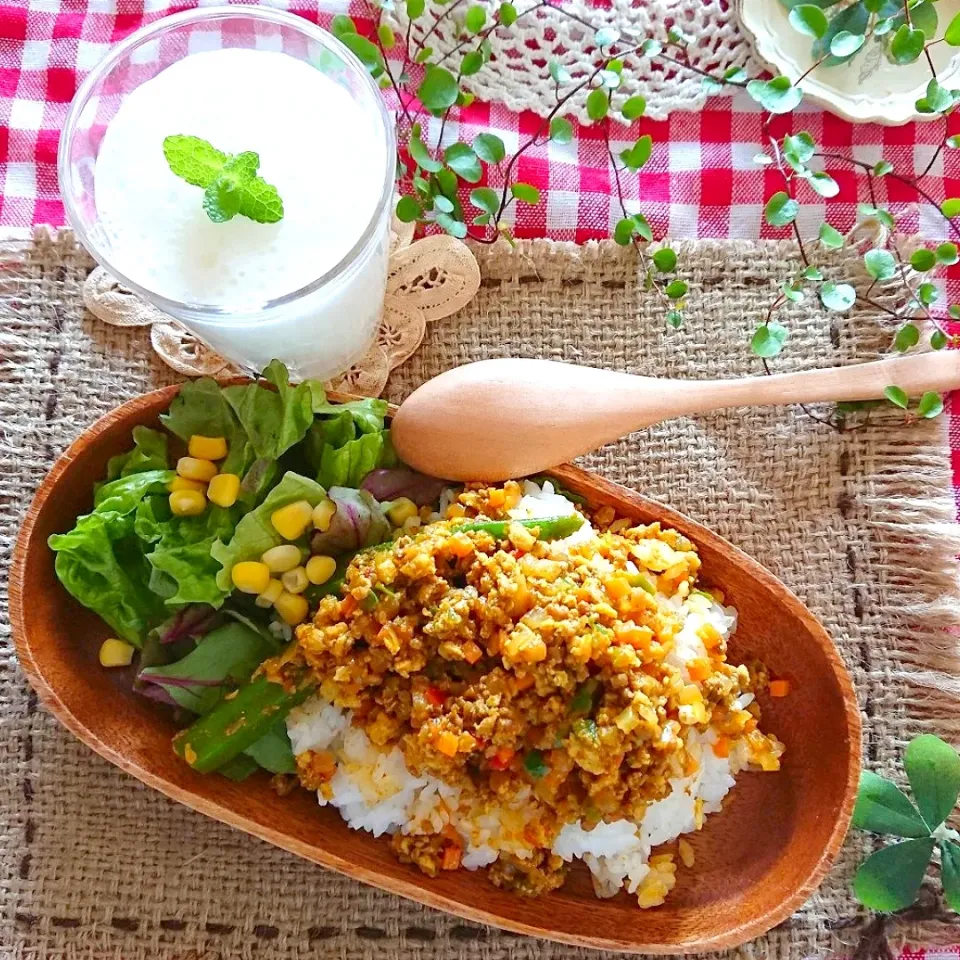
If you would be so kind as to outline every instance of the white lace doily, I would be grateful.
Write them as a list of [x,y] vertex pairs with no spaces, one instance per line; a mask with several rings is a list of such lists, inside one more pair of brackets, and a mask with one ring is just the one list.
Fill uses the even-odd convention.
[[[391,228],[389,273],[377,341],[357,364],[328,384],[330,388],[376,397],[384,390],[390,371],[414,353],[422,341],[427,323],[452,315],[470,302],[479,288],[481,278],[476,259],[465,244],[447,235],[431,236],[413,243],[414,225],[394,220]],[[188,376],[234,377],[242,373],[224,358],[214,352],[176,320],[164,314],[125,287],[100,266],[89,275],[82,290],[86,308],[99,319],[114,326],[149,327],[151,347],[168,366]]]
[[[692,40],[688,48],[690,62],[697,67],[721,72],[732,66],[745,66],[754,73],[762,70],[738,26],[732,3],[714,0],[612,0],[607,8],[592,7],[584,0],[568,0],[562,8],[592,26],[588,27],[547,6],[520,18],[512,27],[494,30],[489,37],[494,57],[476,74],[464,79],[463,84],[483,102],[501,102],[513,111],[530,110],[543,117],[556,105],[554,86],[546,66],[551,59],[559,60],[575,80],[584,78],[591,69],[595,30],[607,26],[617,29],[626,43],[638,43],[649,36],[664,41],[670,27],[675,26]],[[699,76],[692,71],[660,60],[631,56],[627,58],[621,86],[614,94],[615,105],[633,95],[642,95],[647,101],[646,115],[658,120],[677,110],[696,111],[707,98]],[[433,49],[433,63],[455,49],[463,39],[456,30],[468,5],[463,2],[451,16],[458,24],[446,21],[431,34],[426,44]],[[429,0],[426,13],[413,24],[412,37],[420,41],[434,26],[437,16],[451,7]],[[588,88],[573,98],[564,113],[589,123],[585,107]],[[398,32],[406,32],[405,4],[396,3],[392,24]],[[446,60],[443,65],[455,72],[464,53],[476,46],[472,42]],[[536,0],[523,0],[514,4],[520,13],[536,5]],[[498,4],[487,2],[490,16]],[[610,115],[620,119],[618,110]]]

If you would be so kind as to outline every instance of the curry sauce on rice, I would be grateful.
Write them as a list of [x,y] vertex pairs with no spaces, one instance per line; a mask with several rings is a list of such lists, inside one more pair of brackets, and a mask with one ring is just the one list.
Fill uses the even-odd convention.
[[754,691],[768,681],[762,669],[727,663],[727,641],[737,618],[718,592],[697,589],[700,561],[692,542],[659,524],[636,526],[605,508],[593,512],[571,536],[549,540],[551,519],[578,512],[551,484],[509,483],[501,487],[467,487],[440,516],[405,524],[393,541],[356,554],[347,569],[340,593],[323,597],[311,622],[298,627],[291,652],[268,670],[308,672],[319,693],[291,713],[288,725],[301,783],[337,808],[351,826],[389,835],[397,856],[433,877],[443,870],[487,868],[491,883],[531,897],[559,886],[575,858],[586,861],[601,897],[627,889],[646,907],[661,903],[675,882],[674,849],[692,866],[690,844],[660,851],[656,847],[703,826],[744,767],[778,770],[782,744],[759,730]]

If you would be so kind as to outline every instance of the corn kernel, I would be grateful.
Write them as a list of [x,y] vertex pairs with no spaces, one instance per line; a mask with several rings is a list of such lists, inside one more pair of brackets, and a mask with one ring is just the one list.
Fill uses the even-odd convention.
[[268,587],[271,578],[269,568],[263,563],[255,561],[243,561],[233,565],[231,572],[231,578],[235,587],[242,592],[258,595],[263,593]]
[[394,526],[398,527],[402,527],[407,520],[415,516],[419,516],[419,510],[412,500],[406,497],[401,497],[393,501],[391,505],[386,512],[389,519]]
[[336,513],[337,507],[335,502],[329,498],[325,498],[313,508],[312,519],[313,523],[316,529],[321,532],[325,532],[328,530],[333,517]]
[[285,590],[292,594],[300,594],[306,589],[310,582],[303,566],[297,566],[297,567],[284,573],[281,578],[282,583]]
[[271,522],[275,530],[286,540],[296,540],[304,533],[311,522],[313,509],[307,500],[302,500],[290,504],[275,511],[271,516]]
[[99,650],[99,661],[102,666],[108,668],[113,667],[128,666],[132,661],[135,649],[132,645],[116,638],[110,638],[103,641]]
[[309,608],[307,600],[301,595],[283,591],[274,604],[274,608],[284,621],[291,626],[296,626],[302,623],[307,617]]
[[174,492],[187,490],[205,493],[207,489],[207,485],[201,482],[184,478],[176,475],[173,480],[167,485],[167,489],[170,493]]
[[695,852],[690,842],[682,838],[678,842],[678,852],[681,860],[685,867],[692,868],[695,862]]
[[204,482],[209,482],[219,471],[214,463],[206,459],[200,459],[188,456],[178,459],[176,471],[178,475],[187,479]]
[[213,477],[209,483],[207,494],[208,498],[214,503],[225,508],[232,506],[236,503],[240,488],[240,477],[234,474],[224,473]]
[[309,580],[312,584],[319,585],[325,583],[333,576],[336,568],[336,561],[331,557],[318,555],[310,558],[306,564],[306,573]]
[[294,569],[300,565],[302,557],[300,549],[292,544],[282,544],[269,549],[261,556],[261,562],[265,564],[273,574],[281,574]]
[[225,458],[228,451],[227,440],[223,437],[209,437],[201,435],[192,435],[188,443],[188,452],[191,457],[213,461]]
[[176,516],[184,517],[189,516],[197,516],[203,513],[206,507],[207,501],[203,493],[195,490],[178,490],[169,495],[169,505],[172,513]]
[[279,579],[270,579],[265,590],[256,597],[255,604],[261,608],[267,608],[272,607],[283,591],[283,585]]

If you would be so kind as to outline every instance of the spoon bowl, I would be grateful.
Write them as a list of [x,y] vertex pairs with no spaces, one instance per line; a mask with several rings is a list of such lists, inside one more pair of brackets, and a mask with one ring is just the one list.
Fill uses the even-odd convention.
[[558,483],[597,506],[607,505],[640,522],[660,521],[679,530],[699,546],[705,583],[720,587],[739,612],[739,627],[730,648],[733,661],[760,656],[775,675],[790,679],[792,695],[781,700],[761,697],[765,727],[787,744],[782,770],[774,774],[741,774],[721,813],[709,817],[703,831],[692,838],[697,864],[679,871],[677,885],[663,906],[643,911],[626,893],[605,901],[595,898],[586,868],[574,871],[563,889],[533,901],[496,889],[481,874],[458,871],[432,879],[395,859],[384,840],[350,830],[331,807],[321,808],[306,790],[279,798],[263,773],[239,784],[219,776],[197,774],[172,753],[170,741],[177,728],[166,708],[132,692],[129,671],[103,670],[96,653],[109,628],[70,598],[57,581],[47,536],[70,528],[77,515],[90,510],[92,484],[103,476],[108,458],[129,447],[130,430],[137,425],[155,426],[177,390],[169,387],[131,400],[93,425],[64,453],[42,484],[27,514],[15,550],[9,592],[14,641],[21,666],[43,703],[77,737],[110,762],[170,798],[329,869],[467,919],[527,934],[584,946],[635,953],[675,954],[731,948],[759,935],[787,918],[821,882],[842,844],[854,803],[860,764],[860,718],[852,683],[827,633],[800,601],[764,568],[703,526],[624,488],[567,465],[551,472]]

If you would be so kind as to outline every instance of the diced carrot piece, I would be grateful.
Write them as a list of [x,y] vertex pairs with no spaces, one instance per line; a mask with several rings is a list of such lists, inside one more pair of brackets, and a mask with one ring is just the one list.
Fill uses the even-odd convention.
[[720,634],[712,624],[708,623],[703,623],[697,630],[698,635],[707,650],[713,649],[720,645],[722,638]]
[[751,717],[750,719],[746,721],[743,728],[745,732],[749,733],[757,729],[758,725],[758,721],[755,717]]
[[445,731],[437,737],[435,744],[437,750],[444,755],[452,758],[457,754],[459,745],[459,738],[453,732]]
[[618,641],[629,645],[639,650],[646,651],[650,649],[653,638],[653,631],[648,627],[639,626],[629,623],[618,625],[615,632]]
[[717,740],[712,746],[712,749],[715,755],[719,758],[725,758],[729,757],[730,751],[730,742],[729,738],[721,736]]
[[455,827],[451,824],[447,822],[440,831],[440,835],[448,840],[453,844],[459,846],[461,842],[460,836]]
[[519,693],[534,685],[535,679],[532,675],[528,674],[516,675],[513,680],[515,692]]
[[495,754],[490,760],[490,765],[493,770],[507,770],[516,752],[508,747],[499,747]]
[[474,664],[482,657],[483,653],[480,647],[474,641],[467,641],[461,646],[466,660],[470,664]]
[[472,542],[463,533],[452,537],[448,540],[446,546],[449,553],[458,558],[463,558],[470,555],[474,549]]
[[504,505],[506,498],[506,493],[504,489],[500,488],[494,488],[489,491],[488,499],[491,506],[496,508],[500,508]]
[[456,870],[460,866],[462,855],[462,849],[459,845],[453,844],[449,844],[444,847],[441,862],[441,869],[448,871]]
[[340,611],[342,616],[347,616],[354,612],[358,605],[356,600],[352,595],[348,595],[340,601]]
[[788,680],[783,679],[773,680],[769,682],[768,691],[771,697],[779,698],[786,697],[790,691],[790,684]]
[[626,577],[618,576],[614,576],[606,580],[605,586],[608,593],[613,599],[618,600],[623,598],[630,594],[631,588],[629,583]]
[[691,681],[695,683],[703,682],[711,676],[712,671],[708,662],[702,659],[695,659],[688,662],[687,667],[688,673]]
[[426,698],[433,706],[440,706],[445,702],[446,696],[439,688],[431,685],[427,687],[425,692]]

